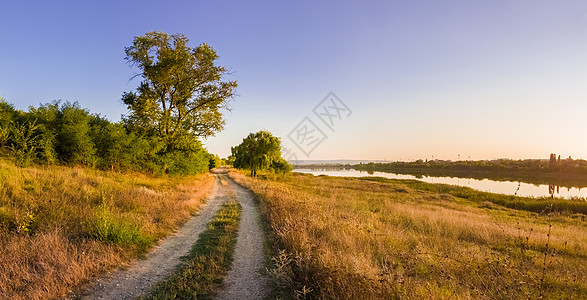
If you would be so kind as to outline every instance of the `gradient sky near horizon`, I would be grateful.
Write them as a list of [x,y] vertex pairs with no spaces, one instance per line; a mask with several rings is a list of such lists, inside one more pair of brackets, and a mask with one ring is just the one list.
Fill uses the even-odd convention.
[[[448,159],[547,158],[552,151],[564,157],[587,158],[587,1],[508,0],[386,1],[58,1],[3,1],[0,5],[0,94],[21,109],[58,99],[77,101],[82,106],[116,121],[127,112],[119,96],[137,87],[139,80],[129,80],[138,71],[124,61],[124,48],[130,45],[134,37],[152,31],[185,34],[194,47],[203,42],[210,44],[220,55],[220,63],[234,72],[230,78],[239,81],[238,96],[231,103],[225,130],[204,142],[209,151],[224,157],[249,133],[265,129],[281,137],[286,148],[295,149],[298,159],[369,159],[406,160],[430,158]],[[330,92],[334,92],[352,111],[352,115],[337,122],[334,132],[323,129],[328,137],[307,157],[286,137],[305,116],[316,119],[311,110]]]

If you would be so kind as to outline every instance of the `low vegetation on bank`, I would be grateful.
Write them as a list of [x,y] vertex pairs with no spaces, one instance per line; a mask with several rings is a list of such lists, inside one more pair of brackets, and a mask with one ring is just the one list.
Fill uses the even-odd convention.
[[51,166],[22,168],[7,160],[0,160],[0,250],[0,299],[36,299],[59,298],[94,276],[143,254],[158,240],[170,233],[186,220],[201,204],[213,185],[213,176],[209,174],[182,177],[152,176],[136,173],[120,173],[84,167],[71,167]]
[[543,197],[525,197],[479,191],[471,188],[445,184],[433,184],[415,180],[406,180],[390,179],[378,177],[362,177],[361,180],[373,181],[385,183],[389,183],[402,184],[414,189],[424,191],[428,191],[439,194],[447,194],[474,202],[480,204],[494,204],[518,210],[524,210],[541,214],[556,213],[562,213],[566,215],[578,214],[579,217],[587,215],[587,201],[583,198],[571,199]]
[[559,211],[524,209],[500,201],[501,195],[486,193],[482,194],[436,185],[420,185],[413,181],[388,180],[373,181],[354,178],[342,178],[296,174],[281,176],[269,175],[252,178],[234,172],[230,175],[240,183],[249,187],[259,196],[263,215],[269,223],[272,233],[274,267],[269,271],[284,297],[316,299],[431,299],[468,298],[490,299],[565,298],[578,299],[587,297],[587,223],[582,208],[569,212],[566,208]]
[[[412,175],[418,177],[426,176],[470,178],[481,180],[486,179],[500,181],[524,182],[534,184],[546,184],[564,187],[576,187],[581,188],[587,186],[587,161],[582,159],[564,158],[551,154],[550,160],[542,159],[534,159],[516,160],[508,159],[486,160],[464,160],[456,161],[434,160],[419,160],[408,162],[370,163],[352,165],[338,165],[338,167],[351,168],[361,171],[365,171],[371,174],[375,172],[383,172]],[[313,167],[330,167],[325,165]]]
[[413,169],[426,170],[424,169],[439,170],[467,171],[510,172],[520,172],[578,174],[587,174],[587,161],[583,159],[574,159],[571,157],[561,159],[561,155],[550,153],[550,160],[542,159],[526,159],[522,160],[506,159],[484,160],[460,160],[456,161],[438,160],[424,160],[420,159],[412,162],[405,162],[401,161],[384,163],[363,163],[353,166],[358,169],[365,170],[369,170],[382,171],[398,169]]

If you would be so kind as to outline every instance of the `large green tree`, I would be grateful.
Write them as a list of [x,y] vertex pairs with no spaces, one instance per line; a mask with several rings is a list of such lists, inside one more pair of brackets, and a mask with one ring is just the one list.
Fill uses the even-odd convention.
[[274,168],[277,171],[282,171],[284,172],[291,171],[291,166],[281,156],[281,144],[280,139],[274,136],[269,131],[258,131],[260,132],[250,134],[245,138],[243,140],[241,144],[231,148],[232,155],[234,159],[233,166],[237,168],[247,169],[251,171],[251,176],[255,177],[258,170]]
[[204,43],[195,48],[188,47],[188,38],[181,34],[169,35],[162,32],[150,32],[143,36],[135,37],[132,46],[125,48],[126,60],[139,68],[141,73],[136,76],[141,76],[143,80],[135,92],[124,93],[122,99],[131,112],[125,119],[128,124],[137,130],[161,136],[170,146],[185,136],[208,137],[221,130],[224,124],[221,110],[226,107],[228,101],[233,97],[237,85],[236,81],[225,81],[224,77],[228,74],[227,68],[215,64],[219,56],[213,48]]

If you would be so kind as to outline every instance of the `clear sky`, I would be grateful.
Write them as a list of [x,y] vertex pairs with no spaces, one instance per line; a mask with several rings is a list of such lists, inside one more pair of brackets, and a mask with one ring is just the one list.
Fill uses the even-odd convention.
[[[186,35],[194,47],[205,41],[219,52],[221,64],[228,67],[239,84],[238,95],[232,102],[225,131],[204,142],[209,150],[223,157],[250,132],[266,129],[281,137],[286,147],[295,149],[298,159],[371,159],[408,160],[420,158],[462,159],[523,158],[548,158],[551,152],[567,156],[587,158],[587,1],[502,0],[468,1],[195,1],[58,1],[2,1],[0,5],[0,94],[21,109],[58,99],[78,101],[82,106],[116,121],[127,111],[119,99],[122,93],[136,88],[138,80],[128,81],[138,71],[124,62],[124,48],[132,43],[133,37],[155,30]],[[286,136],[307,116],[327,137],[307,156]],[[353,113],[342,115],[330,131],[311,110],[332,91]]]

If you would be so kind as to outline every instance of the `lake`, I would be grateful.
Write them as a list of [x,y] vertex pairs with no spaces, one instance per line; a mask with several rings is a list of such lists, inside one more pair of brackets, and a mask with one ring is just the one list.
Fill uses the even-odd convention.
[[294,172],[305,173],[316,175],[322,175],[348,177],[381,177],[393,179],[411,179],[418,180],[429,183],[441,183],[469,187],[477,190],[495,193],[506,194],[530,197],[549,197],[553,194],[555,197],[566,198],[571,198],[576,197],[587,198],[587,188],[565,187],[559,187],[554,185],[540,184],[531,184],[522,182],[506,181],[498,181],[486,179],[481,180],[470,178],[423,176],[421,178],[411,175],[382,172],[374,172],[370,174],[364,171],[360,171],[352,169],[293,169]]

